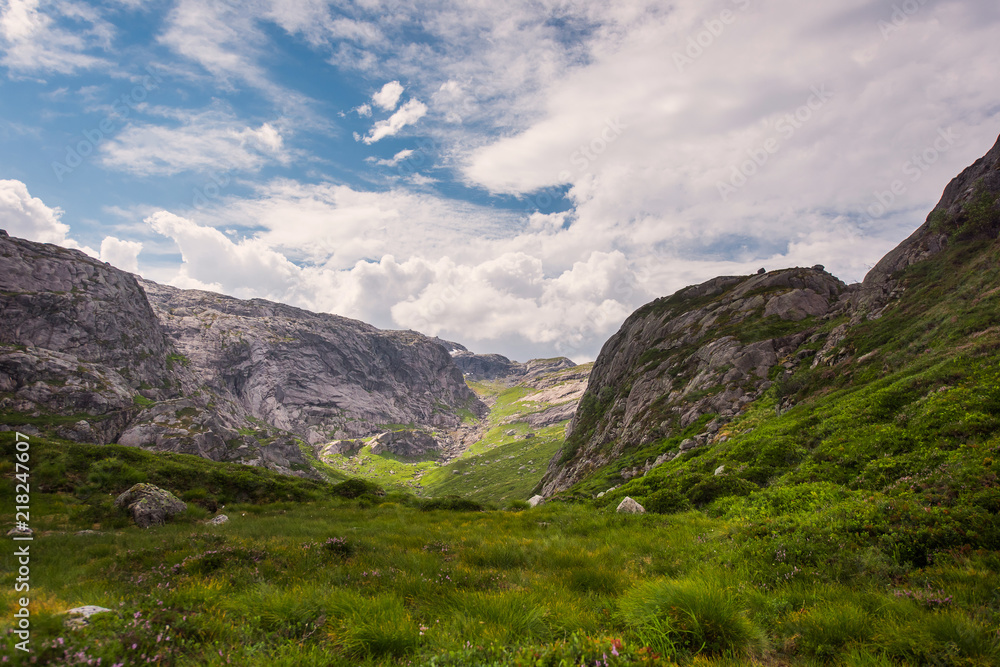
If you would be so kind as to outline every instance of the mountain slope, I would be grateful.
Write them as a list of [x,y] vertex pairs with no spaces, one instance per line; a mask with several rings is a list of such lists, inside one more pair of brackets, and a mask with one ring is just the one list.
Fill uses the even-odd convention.
[[[832,283],[824,301],[811,297],[815,313],[798,320],[767,314],[774,300],[788,300],[796,288],[788,284],[765,294],[764,311],[740,321],[738,331],[718,322],[738,311],[739,294],[756,280],[772,285],[788,271],[754,277],[716,279],[638,310],[602,351],[563,451],[552,459],[542,487],[551,496],[593,498],[598,506],[613,505],[628,495],[655,511],[670,512],[696,507],[742,522],[764,521],[783,541],[828,523],[824,530],[844,530],[896,552],[898,561],[923,565],[939,550],[961,547],[1000,549],[1000,486],[994,461],[1000,450],[1000,177],[1000,142],[949,186],[925,224],[877,265],[861,285],[845,287]],[[706,335],[692,324],[722,312]],[[737,350],[726,363],[712,363],[714,350]],[[822,274],[798,269],[790,273],[817,280]],[[661,387],[640,393],[648,399],[635,402],[636,387]],[[659,432],[647,430],[663,414]],[[803,557],[801,567],[823,565]],[[685,330],[696,342],[686,346]]]
[[389,424],[410,424],[432,430],[455,428],[465,415],[486,412],[443,347],[415,332],[381,331],[364,323],[259,300],[244,301],[205,292],[179,290],[144,281],[76,251],[9,237],[0,232],[0,424],[77,442],[118,443],[154,450],[195,454],[218,461],[236,461],[315,476],[315,455],[302,443],[317,444],[333,438],[377,434]]

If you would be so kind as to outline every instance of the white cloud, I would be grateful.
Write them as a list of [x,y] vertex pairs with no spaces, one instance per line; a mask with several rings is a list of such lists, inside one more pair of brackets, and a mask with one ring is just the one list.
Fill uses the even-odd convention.
[[43,10],[40,0],[6,0],[0,12],[0,43],[3,53],[0,64],[17,73],[51,72],[61,74],[70,74],[77,70],[108,65],[108,60],[87,52],[108,49],[114,31],[108,23],[100,18],[96,10],[85,5],[69,2],[47,2]]
[[68,236],[71,227],[60,221],[64,211],[58,207],[49,207],[41,199],[31,196],[25,183],[17,180],[0,180],[0,226],[13,236],[43,243],[50,243],[80,250],[92,257],[98,257],[99,253],[88,246],[84,246]]
[[102,166],[142,176],[171,175],[186,171],[255,171],[270,163],[287,163],[292,156],[285,146],[281,130],[271,123],[264,123],[256,127],[248,126],[227,112],[214,109],[196,112],[152,109],[151,113],[169,115],[181,122],[175,126],[146,123],[130,124],[117,135],[101,144],[99,161]]
[[0,222],[10,235],[44,243],[65,244],[70,227],[60,221],[63,211],[57,207],[51,208],[45,205],[43,201],[30,195],[25,183],[15,180],[0,180]]
[[370,104],[362,104],[353,110],[361,117],[370,117],[372,114],[372,110]]
[[389,119],[377,122],[368,134],[363,139],[364,143],[371,144],[387,137],[396,135],[403,127],[413,124],[425,116],[428,110],[427,106],[418,100],[411,99],[400,107]]
[[284,298],[301,271],[296,266],[258,240],[249,238],[236,244],[217,229],[201,226],[190,220],[165,211],[160,211],[146,218],[145,222],[155,231],[174,240],[181,251],[182,263],[178,276],[170,283],[180,287],[191,288],[196,285],[204,288],[208,287],[244,298],[261,297],[279,300]]
[[389,111],[395,109],[405,88],[397,81],[392,81],[387,83],[377,92],[372,95],[372,100],[376,106],[384,110]]
[[411,149],[404,149],[395,154],[392,158],[386,159],[379,159],[374,157],[366,158],[366,160],[381,166],[390,166],[388,167],[396,166],[414,154],[415,151]]
[[144,246],[141,242],[125,241],[109,235],[102,241],[99,259],[120,269],[133,273],[138,273],[138,256]]

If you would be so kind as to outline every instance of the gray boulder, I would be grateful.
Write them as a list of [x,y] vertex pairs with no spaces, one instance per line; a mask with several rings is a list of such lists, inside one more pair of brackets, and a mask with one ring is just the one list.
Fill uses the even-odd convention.
[[162,525],[172,516],[186,510],[187,505],[170,492],[150,484],[140,483],[135,485],[118,497],[115,502],[115,506],[127,510],[138,527],[146,528],[153,525]]
[[636,501],[630,497],[625,497],[618,506],[616,511],[619,513],[640,514],[645,513],[645,509]]
[[229,521],[229,517],[225,514],[221,514],[206,522],[207,524],[212,525],[221,525],[226,523]]
[[539,495],[535,495],[527,501],[530,506],[534,507],[538,505],[544,501],[544,496]]
[[71,609],[66,612],[70,618],[66,620],[65,624],[68,629],[79,629],[89,624],[88,619],[95,614],[106,613],[113,613],[113,610],[95,605],[87,605]]

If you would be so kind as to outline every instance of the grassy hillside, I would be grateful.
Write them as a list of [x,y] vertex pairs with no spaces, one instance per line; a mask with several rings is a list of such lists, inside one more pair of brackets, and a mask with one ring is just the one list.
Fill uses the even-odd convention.
[[[823,567],[823,560],[805,548],[804,539],[834,539],[858,549],[877,545],[901,565],[924,566],[940,551],[949,549],[1000,550],[1000,485],[996,461],[1000,452],[1000,312],[997,302],[1000,279],[1000,250],[994,242],[982,240],[957,244],[934,261],[912,266],[904,278],[905,295],[879,319],[856,325],[841,344],[845,360],[831,367],[804,365],[788,376],[778,366],[770,392],[718,432],[710,445],[683,453],[640,478],[623,483],[612,465],[569,490],[565,497],[588,498],[616,483],[620,486],[594,502],[599,506],[612,505],[628,494],[654,511],[666,513],[696,508],[712,515],[757,526],[799,546],[799,567]],[[650,454],[677,450],[676,438],[651,445]],[[776,406],[791,400],[795,406],[780,413]]]

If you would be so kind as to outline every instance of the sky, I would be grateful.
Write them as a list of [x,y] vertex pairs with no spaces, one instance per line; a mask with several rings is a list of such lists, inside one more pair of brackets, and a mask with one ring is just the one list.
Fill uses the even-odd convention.
[[805,3],[788,0],[529,0],[486,1],[304,0],[0,0],[0,226],[15,236],[72,247],[154,281],[335,313],[391,329],[412,329],[519,360],[557,356],[590,361],[630,313],[643,303],[712,277],[819,264],[847,283],[860,281],[877,260],[923,222],[949,180],[987,151],[1000,135],[1000,4],[978,0],[849,0]]

